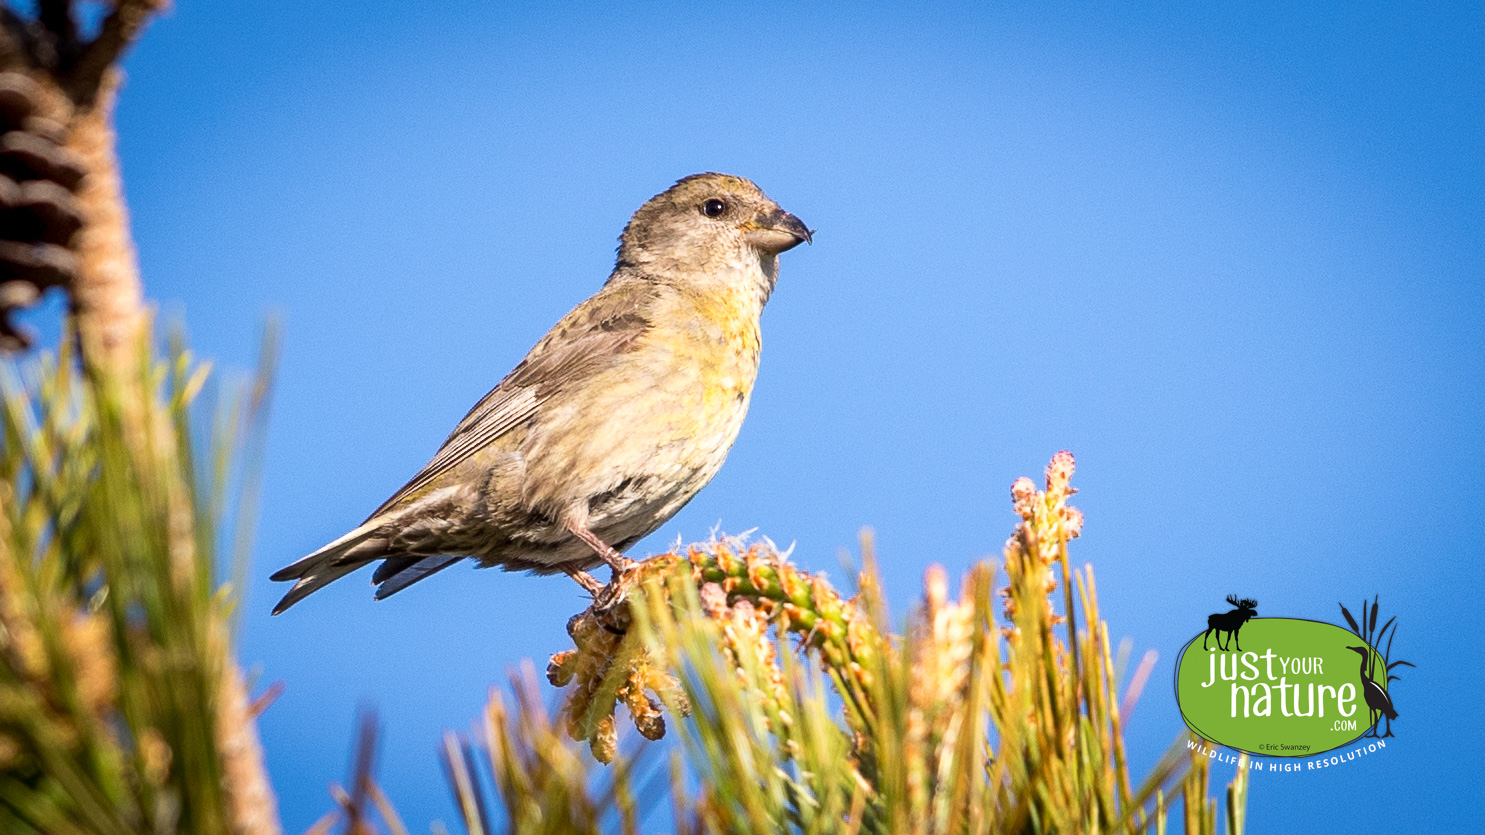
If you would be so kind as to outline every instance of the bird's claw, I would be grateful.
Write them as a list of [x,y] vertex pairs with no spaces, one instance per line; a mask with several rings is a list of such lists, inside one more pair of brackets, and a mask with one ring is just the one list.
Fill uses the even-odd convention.
[[594,597],[594,610],[599,613],[606,613],[623,603],[638,574],[639,563],[625,558],[622,567],[616,564],[610,581]]

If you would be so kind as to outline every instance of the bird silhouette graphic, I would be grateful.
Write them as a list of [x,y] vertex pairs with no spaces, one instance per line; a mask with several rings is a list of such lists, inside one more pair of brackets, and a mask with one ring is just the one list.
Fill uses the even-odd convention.
[[[1403,660],[1391,661],[1391,641],[1396,635],[1396,616],[1391,618],[1378,630],[1378,601],[1375,596],[1369,607],[1365,600],[1362,605],[1360,623],[1342,603],[1339,608],[1349,627],[1363,642],[1361,646],[1346,646],[1361,655],[1359,670],[1361,692],[1370,710],[1371,728],[1368,735],[1378,737],[1392,737],[1390,722],[1399,716],[1393,705],[1388,689],[1392,681],[1400,679],[1391,671],[1400,666],[1416,667],[1413,663]],[[1383,681],[1379,684],[1372,676],[1380,662]],[[1378,734],[1377,726],[1382,715],[1386,717],[1385,733]],[[1387,636],[1390,627],[1392,631],[1391,637]],[[1382,640],[1386,636],[1385,648]]]
[[1348,645],[1347,649],[1357,652],[1362,656],[1359,671],[1361,679],[1360,686],[1364,699],[1370,710],[1370,721],[1373,735],[1377,735],[1375,726],[1380,720],[1379,714],[1387,719],[1386,732],[1380,736],[1391,737],[1390,722],[1398,717],[1387,691],[1370,676],[1374,652],[1369,646],[1357,647]]

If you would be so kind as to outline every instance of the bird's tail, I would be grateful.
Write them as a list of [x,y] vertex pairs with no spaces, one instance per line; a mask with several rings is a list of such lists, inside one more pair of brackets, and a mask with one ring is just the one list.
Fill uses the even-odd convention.
[[274,608],[273,615],[280,614],[306,596],[333,581],[373,561],[387,556],[388,544],[385,539],[374,535],[382,520],[369,520],[356,529],[271,575],[273,581],[297,581]]
[[378,586],[374,599],[381,600],[463,559],[463,555],[442,555],[420,556],[390,557],[386,559],[373,575],[372,582]]

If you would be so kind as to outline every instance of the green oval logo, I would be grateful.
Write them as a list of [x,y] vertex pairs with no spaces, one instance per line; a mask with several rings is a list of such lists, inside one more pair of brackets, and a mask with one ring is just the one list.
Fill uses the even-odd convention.
[[1386,700],[1387,666],[1381,655],[1354,633],[1333,624],[1301,619],[1253,617],[1240,627],[1240,642],[1212,631],[1196,635],[1181,651],[1176,668],[1176,697],[1185,721],[1193,732],[1211,741],[1252,754],[1271,757],[1305,757],[1346,745],[1369,731],[1381,712],[1374,705]]

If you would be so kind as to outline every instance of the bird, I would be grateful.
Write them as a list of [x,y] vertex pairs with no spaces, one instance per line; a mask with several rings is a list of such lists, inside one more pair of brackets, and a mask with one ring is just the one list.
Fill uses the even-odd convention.
[[1398,712],[1394,709],[1387,691],[1373,680],[1368,674],[1368,664],[1372,651],[1369,647],[1348,647],[1347,648],[1360,654],[1362,658],[1360,667],[1361,687],[1365,701],[1370,709],[1374,734],[1378,713],[1387,717],[1386,733],[1382,736],[1392,736],[1390,729],[1390,722],[1398,717]]
[[639,207],[621,233],[615,266],[602,288],[563,317],[502,380],[467,413],[428,463],[356,528],[271,575],[271,580],[294,582],[272,612],[278,615],[309,594],[370,563],[381,561],[371,577],[379,601],[468,557],[484,566],[544,575],[566,573],[597,599],[609,587],[587,572],[607,563],[614,581],[633,564],[623,552],[671,518],[716,475],[741,429],[757,374],[761,348],[760,315],[777,283],[780,253],[813,241],[813,231],[746,178],[711,172],[686,176]]

